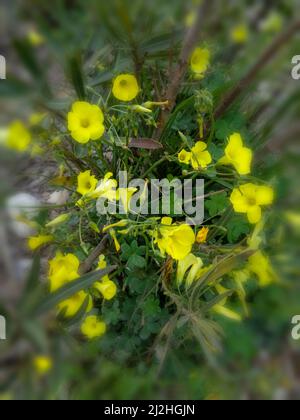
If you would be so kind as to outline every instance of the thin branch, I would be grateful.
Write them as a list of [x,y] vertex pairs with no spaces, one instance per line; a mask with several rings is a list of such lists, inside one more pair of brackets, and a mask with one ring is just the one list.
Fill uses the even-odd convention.
[[199,7],[197,17],[195,23],[188,32],[185,38],[180,55],[178,64],[171,73],[169,77],[170,81],[169,86],[167,86],[166,93],[164,96],[169,102],[168,108],[162,111],[159,120],[159,125],[154,137],[159,140],[165,125],[175,105],[176,99],[183,79],[187,71],[191,55],[199,40],[203,25],[204,20],[207,15],[210,8],[212,6],[213,0],[204,0],[203,4]]
[[108,242],[108,235],[106,235],[92,252],[86,260],[81,264],[80,269],[80,275],[82,275],[90,271],[91,270],[94,263],[98,257],[102,254],[106,247]]
[[215,119],[220,118],[231,106],[235,101],[243,92],[246,89],[250,86],[257,76],[261,71],[278,53],[281,49],[300,29],[300,21],[297,20],[285,31],[279,35],[260,57],[258,60],[250,70],[224,98],[219,106],[215,112]]

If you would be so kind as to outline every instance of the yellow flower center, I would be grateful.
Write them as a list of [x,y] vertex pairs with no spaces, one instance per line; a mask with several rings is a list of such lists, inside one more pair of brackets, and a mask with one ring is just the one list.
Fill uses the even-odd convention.
[[88,190],[90,190],[92,187],[91,183],[89,182],[91,181],[87,181],[85,185],[85,188]]
[[126,88],[128,86],[128,82],[124,79],[120,81],[120,85],[122,88]]
[[232,160],[236,160],[238,158],[240,150],[235,150],[237,151],[232,151],[229,153],[228,154],[229,158]]
[[249,206],[255,206],[256,204],[256,199],[254,198],[248,198],[247,201]]
[[90,126],[90,122],[88,118],[83,118],[81,121],[81,126],[84,128],[88,128]]

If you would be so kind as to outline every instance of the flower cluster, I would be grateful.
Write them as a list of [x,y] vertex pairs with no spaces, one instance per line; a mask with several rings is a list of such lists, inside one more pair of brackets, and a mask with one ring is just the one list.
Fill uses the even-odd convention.
[[[213,127],[213,95],[206,89],[195,92],[193,123],[188,120],[182,122],[182,132],[162,135],[163,145],[148,135],[158,128],[157,108],[167,108],[170,101],[150,100],[151,90],[145,95],[134,74],[119,74],[108,87],[109,93],[105,99],[96,92],[85,101],[75,101],[66,117],[66,130],[58,131],[50,145],[65,159],[54,182],[68,191],[67,210],[60,214],[55,213],[48,223],[31,222],[37,234],[28,239],[28,247],[33,251],[50,244],[56,249],[56,256],[50,260],[49,279],[50,292],[62,297],[56,306],[61,318],[79,318],[81,335],[89,340],[103,336],[108,331],[105,312],[115,298],[117,307],[132,287],[132,278],[139,278],[141,269],[151,277],[159,275],[162,279],[160,286],[163,296],[168,296],[180,311],[190,299],[198,298],[197,314],[207,307],[207,316],[222,315],[237,321],[242,319],[241,313],[230,308],[230,295],[236,292],[245,309],[246,283],[251,276],[257,276],[261,288],[269,285],[276,277],[270,261],[260,248],[261,223],[264,217],[263,210],[274,202],[274,189],[264,183],[252,180],[253,151],[248,145],[247,136],[233,130],[222,139],[214,137],[214,126],[208,135],[206,118]],[[132,200],[138,190],[134,187],[124,188],[115,177],[116,173],[125,169],[132,179],[136,176],[147,184],[152,177],[161,176],[170,179],[182,178],[203,179],[208,188],[205,219],[202,225],[191,226],[171,212],[154,217],[131,212]],[[103,240],[107,246],[92,260],[91,273],[108,268],[107,258],[118,266],[117,279],[124,282],[120,288],[108,275],[99,276],[90,287],[70,294],[66,293],[81,280],[83,260],[93,258],[97,245]],[[31,131],[19,121],[10,126],[7,145],[23,153],[33,141]],[[197,48],[191,56],[190,66],[194,82],[203,79],[211,64],[212,54],[208,48]],[[101,200],[118,205],[123,211],[116,216],[96,212],[96,201]],[[248,34],[243,26],[233,29],[232,40],[237,43],[246,42]],[[230,236],[230,223],[238,223],[243,223],[242,233],[235,225]],[[240,255],[246,255],[244,265],[234,264]],[[40,371],[47,369],[46,363],[40,361]],[[255,225],[252,237],[245,238],[251,231],[251,225]],[[176,114],[178,126],[184,116]],[[136,102],[136,97],[144,97],[140,104]],[[158,150],[165,147],[160,160]],[[143,137],[138,135],[142,126],[144,130]],[[64,145],[64,137],[68,137],[68,146]],[[227,234],[230,243],[224,243]],[[40,124],[36,117],[33,124]],[[186,128],[188,121],[192,128]],[[153,163],[151,153],[155,153]],[[139,199],[144,200],[143,193]]]
[[[72,318],[81,310],[87,313],[91,312],[94,306],[94,302],[101,298],[108,300],[113,299],[117,292],[117,285],[106,275],[93,284],[91,290],[85,291],[81,290],[69,298],[59,303],[57,309],[65,318]],[[58,291],[66,285],[73,282],[80,277],[79,271],[80,267],[80,261],[74,254],[63,254],[59,251],[50,262],[49,276],[50,290],[53,294]],[[90,339],[98,337],[104,334],[106,330],[105,323],[94,316],[87,316],[81,327],[82,334]],[[104,255],[101,255],[99,261],[97,269],[102,270],[107,267]]]

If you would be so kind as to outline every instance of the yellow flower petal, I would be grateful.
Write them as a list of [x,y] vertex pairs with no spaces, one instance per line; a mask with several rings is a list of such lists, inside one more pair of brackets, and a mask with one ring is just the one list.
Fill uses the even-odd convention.
[[205,73],[209,67],[211,55],[210,51],[206,48],[196,48],[192,55],[191,60],[191,68],[194,73],[201,74]]
[[209,231],[209,228],[205,227],[203,227],[198,233],[196,238],[196,242],[200,244],[201,244],[206,242]]
[[54,292],[69,282],[74,280],[79,277],[78,270],[79,270],[80,262],[75,255],[71,254],[64,255],[59,252],[54,256],[56,257],[49,262],[49,267],[50,265],[49,271],[50,291]]
[[273,203],[274,199],[274,191],[271,187],[265,186],[261,186],[257,188],[257,203],[260,205],[270,205]]
[[138,190],[139,189],[135,188],[131,187],[132,188],[119,188],[118,191],[117,195],[123,206],[123,210],[124,209],[126,213],[128,213],[130,209],[130,202],[133,196]]
[[247,213],[248,209],[248,204],[246,198],[241,192],[238,188],[234,189],[231,195],[230,200],[233,205],[235,212],[240,213]]
[[44,235],[46,236],[41,235],[40,236],[32,237],[31,236],[28,240],[28,246],[30,250],[34,251],[41,247],[42,246],[49,243],[53,241],[53,236],[49,235]]
[[253,157],[253,154],[251,149],[246,148],[242,148],[239,152],[239,156],[237,160],[232,162],[233,165],[237,171],[240,175],[247,175],[251,173],[251,165]]
[[192,148],[191,153],[191,162],[194,169],[205,169],[212,162],[212,158],[210,154],[206,149],[207,149],[207,147],[206,143],[202,142],[197,142],[195,146]]
[[83,196],[90,194],[95,191],[98,182],[95,176],[91,175],[91,171],[88,170],[79,174],[78,179],[78,185],[77,192]]
[[18,152],[25,152],[29,147],[32,141],[31,134],[24,124],[20,121],[14,121],[8,128],[8,134],[6,143],[7,147],[8,147]]
[[260,207],[258,206],[253,206],[249,208],[247,212],[248,219],[251,224],[256,224],[261,221],[262,216],[262,212]]
[[178,159],[181,163],[188,164],[190,163],[191,158],[192,154],[189,152],[183,149],[178,155]]
[[235,133],[230,136],[228,145],[225,149],[225,156],[219,160],[218,165],[232,165],[237,171],[241,175],[248,175],[251,171],[251,167],[253,156],[252,150],[243,146],[243,139],[239,133]]
[[267,287],[273,282],[277,280],[277,276],[274,270],[268,257],[264,255],[260,250],[253,255],[249,258],[248,262],[247,269],[257,275],[261,287]]
[[86,300],[88,299],[88,306],[86,312],[89,312],[92,308],[92,302],[91,298],[87,293],[83,291],[79,291],[79,292],[75,294],[71,297],[60,303],[59,302],[58,309],[59,311],[63,312],[65,317],[67,318],[71,318],[75,316],[80,310],[83,306]]

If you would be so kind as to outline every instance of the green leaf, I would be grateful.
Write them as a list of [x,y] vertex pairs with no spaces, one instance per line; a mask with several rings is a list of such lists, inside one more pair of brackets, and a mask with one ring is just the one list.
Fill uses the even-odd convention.
[[144,292],[146,282],[141,278],[137,276],[132,276],[127,278],[127,283],[132,293],[141,294]]
[[32,46],[27,40],[16,39],[13,44],[17,53],[25,68],[27,69],[35,83],[35,84],[39,83],[39,87],[46,96],[51,96],[51,92],[46,79],[46,73],[42,67],[38,58],[35,50]]
[[218,161],[220,159],[224,156],[224,152],[223,147],[218,147],[213,143],[211,144],[210,144],[208,149],[214,159],[214,160]]
[[116,325],[120,320],[120,312],[119,305],[118,301],[114,301],[114,303],[110,306],[104,306],[103,311],[103,316],[106,323],[112,325]]
[[228,231],[228,239],[230,243],[236,243],[241,237],[241,236],[249,234],[251,230],[250,224],[247,221],[244,216],[235,215],[228,223],[226,227],[227,227]]
[[144,302],[143,307],[143,312],[146,317],[154,317],[158,315],[161,311],[160,305],[158,299],[152,296],[153,297],[150,297]]
[[20,59],[25,67],[33,77],[40,80],[42,76],[42,69],[36,57],[34,48],[31,45],[27,40],[23,40],[17,39],[19,40],[15,40],[13,44],[18,55]]
[[148,54],[146,55],[156,54],[162,52],[166,52],[170,47],[174,48],[174,44],[181,40],[182,32],[181,30],[177,30],[174,34],[174,32],[157,36],[156,36],[141,43],[139,49],[142,54]]
[[227,257],[220,261],[213,269],[209,271],[207,275],[205,275],[200,284],[201,287],[205,287],[209,283],[213,284],[225,275],[228,274],[239,267],[243,263],[255,252],[253,251],[244,251],[237,255]]
[[131,255],[131,256],[128,261],[128,267],[132,269],[137,268],[143,269],[146,265],[146,260],[142,257],[138,255]]
[[68,66],[68,70],[69,76],[76,92],[79,99],[81,100],[85,100],[86,96],[83,71],[81,56],[79,55],[72,57],[69,61]]
[[245,120],[243,116],[243,115],[236,111],[232,112],[230,112],[226,117],[226,118],[216,121],[215,126],[216,134],[216,138],[219,140],[225,140],[231,135],[236,132],[238,132],[242,131],[245,125]]
[[47,351],[47,336],[45,331],[44,326],[35,320],[25,320],[23,324],[22,325],[23,330],[26,335],[32,342],[38,350],[38,351],[42,353]]
[[55,307],[59,303],[69,298],[78,292],[87,289],[93,285],[93,283],[111,272],[116,269],[116,266],[112,266],[104,269],[105,270],[99,270],[95,272],[87,274],[63,287],[56,292],[48,296],[40,306],[37,310],[38,315],[48,311]]
[[34,258],[31,269],[26,282],[26,285],[23,296],[26,297],[29,293],[37,288],[39,284],[40,266],[40,258],[37,254]]
[[209,213],[210,217],[214,217],[215,216],[227,208],[229,203],[227,195],[228,194],[224,192],[222,193],[221,193],[211,197],[210,199],[206,201],[205,206]]

